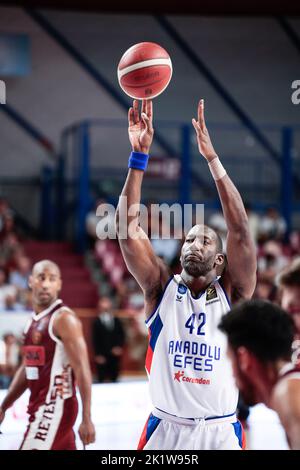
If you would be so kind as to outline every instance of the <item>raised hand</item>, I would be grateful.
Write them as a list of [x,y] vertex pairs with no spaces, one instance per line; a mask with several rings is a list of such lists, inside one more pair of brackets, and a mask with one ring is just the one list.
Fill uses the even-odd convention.
[[142,100],[141,115],[139,112],[139,107],[138,100],[133,100],[133,107],[129,108],[128,117],[128,122],[129,126],[128,129],[129,139],[132,146],[133,151],[146,153],[147,154],[149,153],[150,147],[153,139],[154,131],[152,123],[153,109],[151,100]]
[[217,155],[211,142],[210,136],[206,127],[204,116],[204,99],[200,99],[198,106],[198,120],[192,119],[192,123],[195,129],[197,135],[197,139],[199,151],[206,159],[209,162],[218,156]]

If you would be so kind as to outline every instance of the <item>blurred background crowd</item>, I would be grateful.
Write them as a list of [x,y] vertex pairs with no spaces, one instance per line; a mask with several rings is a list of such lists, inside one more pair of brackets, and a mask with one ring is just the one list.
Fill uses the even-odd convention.
[[[79,267],[72,264],[65,255],[59,257],[58,261],[62,270],[65,292],[68,297],[68,283],[73,292],[77,285],[88,285],[85,295],[89,296],[88,302],[84,297],[82,304],[90,308],[83,308],[79,301],[78,313],[82,318],[90,353],[90,358],[95,382],[117,381],[120,375],[133,374],[144,374],[144,360],[147,347],[147,330],[144,323],[143,306],[143,293],[126,268],[119,247],[118,241],[114,239],[99,240],[96,234],[97,225],[100,219],[95,214],[94,209],[86,216],[86,228],[89,241],[87,251],[79,257],[87,270],[76,279],[75,272]],[[28,286],[28,281],[33,263],[40,258],[38,247],[32,247],[33,241],[29,240],[25,229],[19,225],[14,213],[7,200],[0,198],[0,319],[5,313],[5,324],[1,326],[2,336],[0,343],[0,387],[6,388],[12,378],[20,360],[21,336],[11,332],[9,319],[19,313],[31,315],[31,295]],[[254,297],[278,302],[277,276],[300,252],[300,232],[294,230],[287,237],[285,221],[274,207],[268,208],[264,214],[258,214],[246,205],[252,234],[256,243],[258,262],[258,271],[257,284]],[[174,273],[180,273],[180,253],[183,239],[170,239],[154,238],[152,242],[155,253],[169,265]],[[223,240],[226,253],[226,225],[221,212],[213,212],[208,218],[208,224],[218,232]],[[161,236],[163,220],[161,219],[155,231]],[[58,256],[58,248],[53,241],[54,259]],[[151,224],[148,228],[151,234]]]

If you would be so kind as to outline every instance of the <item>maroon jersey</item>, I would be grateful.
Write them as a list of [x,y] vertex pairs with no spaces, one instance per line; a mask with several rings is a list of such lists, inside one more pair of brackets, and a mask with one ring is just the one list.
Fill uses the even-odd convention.
[[[31,448],[47,449],[52,448],[62,425],[67,411],[69,416],[69,425],[72,427],[76,419],[78,409],[75,388],[74,375],[64,348],[62,341],[53,334],[53,320],[60,314],[61,310],[69,310],[59,298],[45,310],[37,314],[33,313],[24,331],[23,348],[23,356],[28,387],[31,393],[29,401],[28,412],[30,416],[29,421],[35,423],[33,435],[29,439]],[[24,442],[22,448],[26,447]]]

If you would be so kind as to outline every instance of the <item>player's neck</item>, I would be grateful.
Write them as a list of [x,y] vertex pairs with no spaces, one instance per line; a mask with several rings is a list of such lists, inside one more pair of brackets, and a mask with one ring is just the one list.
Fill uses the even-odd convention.
[[285,365],[289,364],[289,362],[284,360],[279,360],[268,367],[265,371],[261,378],[261,383],[262,387],[261,392],[261,400],[267,407],[273,408],[272,403],[272,392],[276,384],[280,378],[280,372]]
[[56,299],[52,299],[49,303],[45,304],[42,305],[37,303],[33,302],[33,309],[36,314],[38,314],[46,310],[55,302],[56,302],[57,298]]
[[211,283],[216,277],[216,275],[215,271],[211,271],[205,276],[194,277],[190,275],[183,269],[181,273],[181,277],[186,286],[189,288],[193,296],[198,297],[200,293],[204,291]]

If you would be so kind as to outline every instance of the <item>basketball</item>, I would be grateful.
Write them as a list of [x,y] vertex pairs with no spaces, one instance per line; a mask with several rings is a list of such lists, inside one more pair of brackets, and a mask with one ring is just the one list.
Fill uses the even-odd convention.
[[142,42],[130,47],[123,55],[118,66],[118,77],[119,83],[124,92],[132,98],[139,99],[151,99],[156,97],[164,91],[170,82],[172,75],[172,63],[168,52],[158,44],[150,42]]

